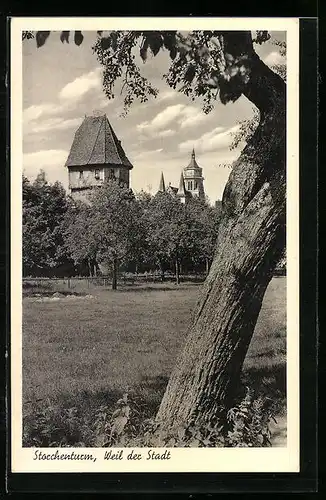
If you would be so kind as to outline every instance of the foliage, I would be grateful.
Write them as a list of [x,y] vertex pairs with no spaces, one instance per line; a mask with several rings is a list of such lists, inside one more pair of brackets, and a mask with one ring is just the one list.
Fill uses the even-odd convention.
[[[171,63],[167,74],[163,76],[169,86],[180,91],[193,100],[199,98],[203,100],[203,109],[206,114],[213,109],[214,102],[218,96],[223,104],[238,99],[242,93],[243,87],[249,80],[250,68],[245,51],[236,57],[231,56],[228,46],[228,31],[200,31],[196,30],[187,33],[175,31],[114,31],[108,32],[98,31],[93,50],[104,69],[103,74],[103,87],[108,99],[113,99],[117,82],[122,83],[121,93],[124,93],[124,114],[128,110],[136,98],[145,103],[150,97],[157,97],[158,91],[142,74],[140,68],[141,62],[146,62],[149,56],[154,57],[163,51],[168,52]],[[69,43],[70,34],[74,33],[74,43],[80,45],[83,40],[83,34],[79,31],[72,32],[64,31],[60,33],[60,41]],[[252,39],[253,43],[261,44],[270,39],[270,34],[266,31],[258,31]],[[50,35],[50,31],[39,31],[35,34],[37,47],[43,46]],[[250,32],[234,32],[239,44],[247,45],[250,37]],[[33,32],[24,32],[23,39],[33,37]]]
[[25,268],[30,269],[37,267],[41,268],[48,267],[54,267],[66,261],[68,257],[64,247],[64,243],[61,230],[61,225],[68,207],[67,197],[63,187],[58,181],[51,185],[46,180],[44,172],[41,171],[32,184],[24,175],[22,180],[23,184],[23,264]]
[[236,149],[241,143],[246,142],[252,137],[259,123],[260,118],[260,114],[257,108],[252,108],[253,114],[251,118],[243,120],[238,122],[239,128],[236,132],[232,132],[231,134],[233,138],[230,146],[230,150]]
[[185,207],[178,198],[174,197],[167,193],[159,193],[149,202],[147,210],[144,211],[143,221],[147,228],[147,242],[150,254],[154,257],[159,265],[166,261],[180,259],[183,252],[187,250],[189,243],[189,235],[186,217]]
[[126,392],[116,401],[105,404],[98,403],[95,408],[84,410],[79,403],[72,407],[59,406],[40,400],[36,403],[33,413],[29,413],[24,420],[24,446],[55,447],[85,446],[94,447],[251,447],[267,447],[272,445],[271,420],[277,423],[276,416],[276,405],[271,403],[271,399],[261,395],[255,396],[247,387],[247,393],[244,399],[240,401],[238,405],[228,411],[226,420],[221,420],[214,425],[200,426],[196,424],[190,425],[179,423],[167,431],[161,429],[159,423],[155,421],[153,412],[155,408],[151,409],[147,407],[146,401],[138,392],[132,391],[131,395]]
[[65,244],[67,250],[76,264],[79,264],[86,260],[90,262],[96,259],[98,247],[96,243],[95,237],[92,225],[91,210],[89,204],[72,200],[63,222],[62,227]]
[[25,268],[31,270],[36,266],[44,269],[53,268],[70,259],[77,265],[87,262],[89,266],[96,262],[111,266],[115,258],[120,265],[136,262],[160,269],[173,267],[177,258],[179,263],[186,262],[188,267],[195,270],[204,267],[206,259],[212,260],[219,221],[218,211],[194,197],[184,206],[177,197],[160,193],[154,197],[144,192],[140,193],[135,197],[131,190],[121,186],[113,180],[108,182],[99,189],[93,190],[87,202],[78,201],[67,196],[62,186],[58,182],[50,186],[42,172],[32,184],[25,176],[23,180],[23,228],[24,264]]
[[233,447],[265,447],[271,445],[271,435],[270,424],[273,419],[276,423],[276,404],[268,397],[259,395],[256,399],[248,386],[247,392],[245,397],[234,407],[228,411],[227,418],[230,430],[228,431],[227,440],[228,446]]
[[120,186],[118,182],[114,180],[110,180],[97,189],[93,191],[89,198],[90,204],[90,216],[93,234],[97,247],[97,257],[100,262],[112,262],[114,258],[121,262],[131,257],[142,240],[143,234],[140,222],[140,208],[132,191],[128,188]]
[[185,208],[187,213],[190,226],[191,240],[191,260],[195,269],[202,263],[206,263],[206,267],[213,260],[218,232],[218,230],[222,214],[221,207],[213,207],[197,198],[192,198],[187,204]]
[[[238,122],[239,128],[236,132],[232,133],[233,139],[230,145],[230,150],[236,149],[241,143],[248,142],[253,135],[259,123],[260,119],[260,115],[259,111],[255,106],[252,109],[253,114],[251,118],[243,120]],[[271,66],[271,69],[276,73],[286,82],[286,63],[279,63]],[[271,43],[278,47],[279,53],[282,57],[286,57],[286,42],[275,39],[271,39]],[[263,35],[263,41],[266,41],[265,38],[268,35]],[[257,43],[263,43],[261,42],[256,40]],[[261,33],[267,33],[266,31]],[[262,40],[259,37],[258,40]]]
[[134,255],[143,237],[143,232],[140,223],[140,207],[130,189],[119,185],[116,180],[109,180],[100,187],[92,191],[87,202],[74,203],[67,215],[65,220],[64,233],[66,245],[77,264],[85,260],[93,260],[111,267],[115,263],[120,264]]
[[180,264],[185,263],[194,269],[199,269],[206,259],[211,261],[213,256],[219,222],[218,211],[197,198],[190,198],[186,204],[182,204],[178,198],[166,193],[159,192],[156,196],[147,200],[144,206],[142,222],[146,228],[146,243],[147,253],[159,267],[162,271],[172,262]]

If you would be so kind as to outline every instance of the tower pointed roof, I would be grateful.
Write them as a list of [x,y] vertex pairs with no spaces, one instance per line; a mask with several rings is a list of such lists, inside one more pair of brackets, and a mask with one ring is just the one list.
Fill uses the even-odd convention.
[[186,196],[186,191],[185,186],[183,173],[181,172],[180,180],[179,182],[179,186],[177,194],[179,196]]
[[75,166],[104,164],[122,166],[132,170],[133,166],[127,157],[106,115],[98,116],[86,116],[75,134],[69,155],[65,165],[66,167]]
[[165,192],[165,182],[163,173],[162,171],[161,175],[159,187],[158,191],[161,192]]
[[200,169],[199,165],[197,163],[195,153],[194,147],[192,150],[190,163],[189,163],[187,167],[185,167],[185,171],[187,169],[193,169],[195,168]]

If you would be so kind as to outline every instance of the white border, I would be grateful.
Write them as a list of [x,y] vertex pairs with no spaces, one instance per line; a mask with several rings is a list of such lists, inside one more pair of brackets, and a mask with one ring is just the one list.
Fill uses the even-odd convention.
[[[12,18],[11,23],[11,388],[12,428],[11,443],[13,472],[295,472],[299,471],[299,20],[295,18]],[[171,29],[270,30],[287,31],[287,405],[288,413],[287,446],[283,448],[252,449],[248,448],[171,448],[171,460],[103,461],[104,449],[97,448],[73,449],[77,453],[90,453],[96,458],[96,462],[52,461],[34,461],[35,449],[22,447],[22,283],[21,279],[22,259],[22,188],[21,181],[23,160],[22,153],[22,30],[104,30],[141,30],[148,29]],[[53,454],[56,449],[43,447],[42,452]],[[142,448],[136,451],[147,457],[147,450]],[[60,453],[72,452],[70,449],[59,449]],[[125,456],[131,451],[127,447],[124,451]]]

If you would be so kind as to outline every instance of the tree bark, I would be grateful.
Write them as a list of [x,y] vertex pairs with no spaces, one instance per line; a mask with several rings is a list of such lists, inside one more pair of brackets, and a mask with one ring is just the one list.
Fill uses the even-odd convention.
[[113,258],[112,273],[112,290],[116,290],[117,288],[117,276],[118,266],[118,262],[116,257]]
[[259,108],[261,118],[254,135],[235,162],[223,194],[223,213],[218,235],[215,255],[195,310],[186,343],[170,379],[156,418],[163,429],[170,429],[177,425],[214,425],[231,405],[239,385],[242,366],[253,334],[265,291],[284,248],[285,240],[285,94],[285,85],[282,79],[272,72],[259,58],[251,48],[250,37],[238,44],[235,36],[225,40],[225,49],[236,57],[246,52],[251,78],[241,91]]

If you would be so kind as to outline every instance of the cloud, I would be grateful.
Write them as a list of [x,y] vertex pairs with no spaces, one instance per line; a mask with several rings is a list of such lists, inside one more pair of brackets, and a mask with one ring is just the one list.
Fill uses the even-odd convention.
[[202,110],[200,110],[193,106],[187,106],[183,109],[181,118],[179,121],[181,128],[191,127],[195,126],[204,121],[207,120],[207,117]]
[[169,106],[164,110],[157,114],[155,118],[151,121],[150,126],[153,130],[158,130],[164,127],[176,119],[180,114],[183,110],[185,106],[181,104],[175,104],[177,105],[173,105]]
[[38,123],[38,122],[29,124],[28,128],[25,132],[25,134],[36,133],[58,130],[67,130],[71,128],[77,128],[81,122],[80,118],[65,119],[61,118],[51,118]]
[[157,155],[157,154],[162,152],[163,150],[163,148],[158,149],[152,150],[142,152],[135,155],[134,158],[136,160],[142,159]]
[[185,141],[179,144],[179,150],[182,152],[188,152],[194,147],[197,152],[202,152],[213,151],[228,148],[232,142],[232,138],[231,134],[235,132],[239,129],[239,124],[226,130],[222,127],[217,127],[210,131],[204,134],[200,137],[198,139]]
[[264,61],[268,66],[272,66],[276,64],[285,64],[285,57],[284,57],[277,51],[273,51],[265,57]]
[[66,150],[56,149],[49,150],[42,150],[34,152],[28,153],[23,154],[23,166],[25,171],[28,176],[35,176],[42,168],[47,172],[50,168],[50,170],[55,167],[59,167],[63,171],[66,176],[67,174],[64,168],[64,165],[68,156],[68,152]]
[[97,89],[101,88],[101,69],[97,67],[96,69],[79,77],[78,77],[64,86],[59,93],[59,98],[65,100],[67,99],[78,100],[82,97],[88,92],[92,89]]
[[175,131],[171,129],[166,129],[168,130],[163,130],[157,133],[156,137],[161,137],[161,138],[173,136],[175,133]]
[[161,101],[173,99],[177,97],[178,95],[176,91],[170,90],[172,91],[164,91],[159,93],[156,99],[156,102],[161,102]]
[[49,115],[57,113],[58,106],[57,106],[53,103],[42,103],[44,104],[34,105],[30,106],[23,111],[23,119],[24,123],[28,123],[32,121],[36,120],[45,115]]
[[183,128],[193,127],[206,120],[207,120],[207,115],[205,115],[203,111],[193,106],[181,104],[177,104],[175,105],[171,105],[156,115],[152,120],[143,122],[136,126],[138,132],[148,137],[160,136],[162,137],[171,135],[174,133],[170,128],[168,133],[160,130],[169,124],[174,123]]

